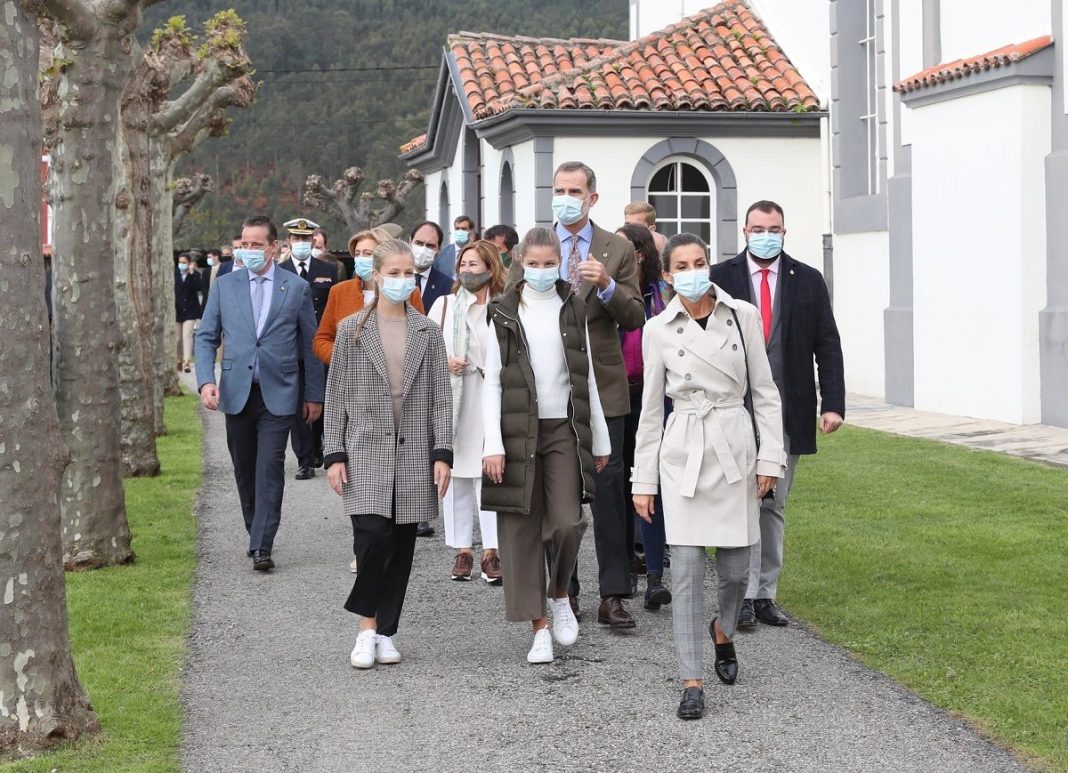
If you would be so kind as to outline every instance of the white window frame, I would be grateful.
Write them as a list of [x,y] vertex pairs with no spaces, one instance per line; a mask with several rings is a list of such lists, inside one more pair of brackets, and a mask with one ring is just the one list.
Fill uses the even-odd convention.
[[866,144],[867,180],[867,195],[878,195],[881,189],[880,170],[879,126],[880,104],[878,69],[878,52],[876,10],[876,0],[865,0],[865,36],[857,42],[864,48],[866,109],[859,119],[864,124]]
[[[656,165],[649,175],[645,183],[646,201],[652,196],[675,196],[677,217],[667,217],[657,212],[657,230],[662,233],[661,223],[670,222],[676,225],[676,233],[683,233],[682,222],[707,222],[709,229],[709,238],[706,242],[714,247],[717,243],[718,220],[717,205],[717,188],[715,180],[702,162],[686,156],[669,156]],[[708,192],[695,192],[677,191],[673,193],[650,191],[650,185],[653,179],[665,168],[677,164],[685,164],[696,169],[702,174],[708,185]],[[682,204],[684,198],[696,198],[700,196],[708,197],[709,204],[709,215],[707,219],[682,216]],[[677,174],[677,185],[681,187],[682,176],[680,167]]]

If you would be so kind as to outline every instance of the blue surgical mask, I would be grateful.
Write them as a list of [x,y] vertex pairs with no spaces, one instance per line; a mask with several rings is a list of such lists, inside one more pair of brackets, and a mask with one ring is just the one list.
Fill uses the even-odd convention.
[[373,271],[373,257],[356,257],[354,260],[354,273],[361,278],[361,280],[366,281],[370,279]]
[[179,263],[178,266],[179,271],[183,273],[188,271],[189,269],[189,264],[187,263]]
[[261,249],[247,249],[239,248],[234,251],[235,260],[240,260],[247,269],[253,273],[257,273],[263,269],[266,264],[265,251]]
[[750,234],[748,238],[748,249],[752,256],[761,259],[769,260],[775,258],[781,253],[783,245],[783,235],[779,233],[764,232]]
[[712,285],[708,268],[673,273],[673,286],[676,293],[692,302],[697,302],[707,294]]
[[291,253],[298,261],[307,260],[311,255],[312,251],[311,242],[297,241],[291,244]]
[[465,245],[468,241],[470,235],[468,231],[459,229],[453,231],[452,236],[454,242],[458,245]]
[[553,196],[552,203],[552,209],[558,221],[564,225],[571,225],[582,219],[585,214],[584,209],[584,201],[570,196],[563,195]]
[[524,278],[527,284],[533,289],[537,291],[544,292],[554,287],[556,281],[559,277],[559,267],[540,268],[524,267]]
[[212,268],[215,264],[215,259],[210,257],[206,259],[207,261],[207,265]]
[[382,280],[381,292],[387,299],[393,303],[400,303],[406,301],[414,291],[416,282],[414,277],[384,277]]

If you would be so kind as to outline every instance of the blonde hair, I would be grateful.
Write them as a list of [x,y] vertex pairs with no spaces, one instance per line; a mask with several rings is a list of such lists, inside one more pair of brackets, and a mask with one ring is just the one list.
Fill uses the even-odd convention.
[[562,259],[561,244],[553,229],[542,226],[538,226],[527,231],[517,248],[515,259],[522,264],[526,251],[533,247],[550,247],[554,249],[558,257]]
[[377,245],[385,241],[387,237],[383,238],[381,234],[377,232],[377,229],[369,229],[358,232],[350,237],[348,243],[348,251],[351,257],[355,257],[355,247],[358,242],[369,239],[375,241]]
[[635,201],[626,205],[624,209],[624,215],[640,215],[644,217],[647,226],[651,226],[655,224],[656,220],[656,212],[654,207],[646,201]]
[[[506,272],[497,246],[488,240],[479,240],[464,246],[458,255],[455,266],[455,273],[459,278],[459,266],[465,254],[473,250],[477,253],[477,257],[485,263],[491,275],[489,286],[489,298],[495,297],[503,292],[506,281]],[[451,288],[454,294],[461,285],[458,277]]]
[[[390,238],[379,242],[373,253],[372,260],[373,270],[380,273],[386,258],[396,255],[406,255],[414,262],[410,244],[402,239]],[[379,298],[379,289],[376,282],[374,289],[374,297],[367,307],[366,312],[359,321],[356,332],[357,339],[370,316],[375,313]]]

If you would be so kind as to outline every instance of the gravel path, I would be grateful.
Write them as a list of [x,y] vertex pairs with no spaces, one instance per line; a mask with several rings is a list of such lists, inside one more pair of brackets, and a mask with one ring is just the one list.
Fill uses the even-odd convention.
[[583,551],[583,617],[579,642],[547,666],[528,666],[529,628],[504,622],[501,592],[480,582],[448,582],[451,554],[441,538],[420,539],[397,644],[405,662],[360,673],[348,665],[357,623],[341,606],[350,587],[351,529],[323,475],[305,482],[292,480],[296,464],[290,459],[282,524],[275,547],[276,571],[256,574],[251,569],[220,414],[206,416],[204,485],[200,501],[199,559],[189,661],[183,673],[183,768],[190,771],[484,771],[541,769],[600,771],[912,771],[954,773],[1025,771],[1025,767],[955,718],[935,708],[796,625],[738,636],[741,677],[733,688],[721,685],[711,672],[711,646],[706,647],[707,712],[703,721],[683,723],[673,716],[679,698],[669,610],[649,614],[631,601],[639,628],[628,634],[614,634],[596,625],[593,539],[588,533]]

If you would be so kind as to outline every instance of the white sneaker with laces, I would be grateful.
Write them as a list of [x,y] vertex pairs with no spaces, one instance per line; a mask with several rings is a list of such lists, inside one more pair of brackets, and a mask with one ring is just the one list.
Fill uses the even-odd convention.
[[380,664],[396,664],[401,662],[401,655],[394,645],[390,636],[377,635],[376,639],[375,650],[375,659]]
[[554,657],[552,642],[552,637],[548,628],[544,628],[537,631],[534,636],[533,644],[527,656],[528,663],[535,664],[553,663]]
[[354,557],[348,566],[349,573],[357,574],[358,570],[357,559]]
[[569,598],[566,596],[561,599],[551,599],[552,613],[552,631],[553,637],[561,646],[570,646],[576,642],[579,632],[579,626],[570,605]]
[[371,668],[374,664],[377,635],[375,630],[369,629],[360,632],[350,656],[351,665],[356,668],[365,669]]

